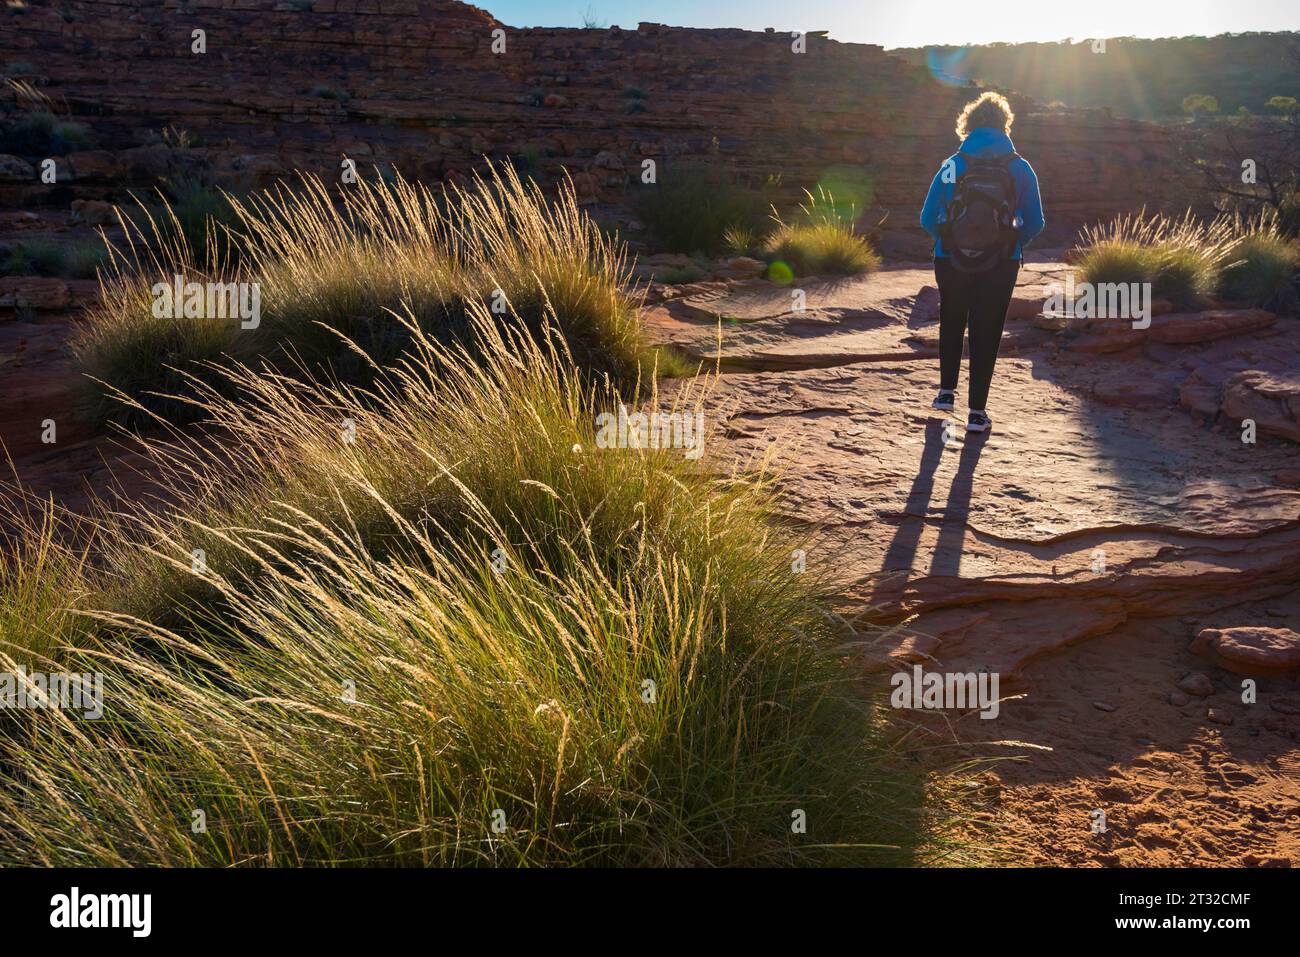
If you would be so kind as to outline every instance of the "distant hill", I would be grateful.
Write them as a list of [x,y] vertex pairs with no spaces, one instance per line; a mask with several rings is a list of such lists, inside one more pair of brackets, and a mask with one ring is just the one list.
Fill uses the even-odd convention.
[[1265,104],[1272,96],[1300,96],[1300,32],[1281,32],[1159,39],[1107,38],[1104,53],[1093,52],[1091,41],[1043,43],[995,44],[967,47],[943,46],[901,49],[890,51],[957,84],[971,79],[987,85],[1014,89],[1045,103],[1059,101],[1073,107],[1108,107],[1118,114],[1151,120],[1183,114],[1183,98],[1196,93],[1216,97],[1221,114],[1234,113],[1243,106],[1252,113],[1268,112]]

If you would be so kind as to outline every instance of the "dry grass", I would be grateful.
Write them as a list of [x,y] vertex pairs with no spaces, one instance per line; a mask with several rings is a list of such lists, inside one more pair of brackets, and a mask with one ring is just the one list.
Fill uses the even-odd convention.
[[865,238],[857,234],[852,224],[853,211],[844,216],[838,213],[832,197],[824,192],[818,197],[805,190],[808,200],[802,205],[794,222],[787,223],[774,213],[776,228],[763,244],[764,254],[772,265],[772,273],[787,274],[778,264],[783,264],[797,276],[820,275],[854,275],[879,269],[882,260]]
[[[554,315],[580,368],[625,384],[647,375],[652,356],[642,343],[636,301],[627,295],[628,271],[623,251],[578,210],[572,188],[564,188],[553,203],[508,168],[445,196],[406,181],[365,180],[336,189],[309,175],[293,189],[282,187],[242,200],[227,196],[235,214],[234,226],[211,224],[201,245],[167,205],[156,215],[146,208],[123,222],[131,241],[114,255],[100,305],[89,314],[85,331],[73,345],[84,371],[97,385],[100,415],[139,421],[108,395],[123,392],[145,409],[179,422],[191,407],[162,396],[182,394],[194,377],[219,382],[209,365],[237,361],[353,382],[366,382],[410,347],[410,332],[392,314],[409,312],[421,331],[447,342],[465,335],[467,303],[486,299],[500,316],[513,315],[537,327],[545,313]],[[259,284],[262,316],[258,328],[244,329],[238,320],[223,317],[157,318],[151,287],[176,275],[198,283],[239,281]],[[234,244],[240,250],[237,263],[224,253]]]
[[1151,283],[1155,297],[1170,299],[1181,308],[1198,308],[1216,295],[1262,302],[1291,278],[1297,261],[1295,247],[1278,232],[1275,218],[1245,219],[1239,216],[1222,215],[1207,222],[1195,218],[1189,211],[1179,218],[1141,213],[1119,217],[1109,223],[1086,229],[1072,257],[1081,280],[1094,283]]
[[[843,628],[825,610],[826,582],[791,570],[792,539],[770,521],[774,492],[763,474],[736,475],[672,449],[597,449],[594,414],[621,400],[616,390],[577,372],[557,328],[500,321],[479,304],[468,310],[474,347],[427,337],[408,313],[412,350],[372,389],[304,382],[235,367],[227,385],[190,383],[208,428],[141,440],[168,502],[143,501],[99,517],[93,567],[81,569],[77,617],[91,627],[57,655],[61,668],[104,673],[107,715],[96,723],[62,712],[33,711],[2,753],[0,862],[103,865],[580,864],[658,865],[904,863],[944,853],[930,838],[918,768],[891,748],[886,722],[842,659]],[[686,387],[677,406],[690,411],[701,393]],[[797,810],[809,821],[806,834],[790,827]],[[204,812],[206,832],[191,831],[195,810]]]

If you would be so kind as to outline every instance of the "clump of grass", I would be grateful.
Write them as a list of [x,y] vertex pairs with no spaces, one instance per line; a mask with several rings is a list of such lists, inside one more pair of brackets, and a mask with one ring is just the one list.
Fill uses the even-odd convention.
[[1101,236],[1095,231],[1091,234],[1085,234],[1084,244],[1070,254],[1081,281],[1096,283],[1121,283],[1126,284],[1147,282],[1151,280],[1150,255],[1147,248],[1128,238],[1120,236]]
[[199,137],[184,128],[169,123],[162,131],[160,135],[161,141],[170,148],[178,150],[186,150],[202,145]]
[[[123,266],[111,279],[74,347],[88,376],[130,396],[138,405],[119,407],[115,417],[128,422],[143,410],[160,411],[177,422],[195,413],[186,404],[157,397],[184,387],[185,375],[225,356],[359,382],[366,382],[410,347],[410,332],[393,314],[409,311],[419,329],[447,339],[464,334],[467,302],[487,299],[496,311],[537,323],[545,311],[553,310],[579,364],[594,375],[608,375],[622,384],[636,382],[645,357],[636,302],[624,293],[628,272],[622,246],[607,239],[580,209],[568,184],[553,203],[508,167],[444,197],[403,179],[364,180],[338,194],[317,178],[305,177],[297,189],[280,187],[242,199],[229,198],[234,224],[220,231],[240,246],[238,269],[218,255],[198,254],[184,230],[150,224],[127,234],[164,235],[159,249],[132,247],[113,261]],[[150,286],[179,273],[198,281],[239,280],[259,283],[262,314],[258,329],[243,330],[231,319],[158,319],[152,316]]]
[[726,228],[723,233],[723,243],[725,248],[734,255],[741,256],[746,256],[756,251],[759,245],[759,237],[756,229],[750,225],[742,224],[736,224]]
[[1148,216],[1144,210],[1085,230],[1073,256],[1080,280],[1094,283],[1149,282],[1156,297],[1168,299],[1183,308],[1196,308],[1217,290],[1224,256],[1234,240],[1232,220],[1221,217],[1207,223],[1195,218],[1189,209],[1180,219],[1158,214]]
[[858,234],[852,225],[853,215],[838,211],[830,194],[819,191],[818,196],[806,190],[807,202],[800,206],[797,220],[787,224],[777,214],[773,214],[777,227],[764,243],[764,253],[769,262],[786,264],[796,275],[852,275],[876,270],[881,264],[881,259],[866,239]]
[[42,276],[73,278],[94,278],[99,268],[107,262],[108,253],[105,244],[99,240],[77,240],[69,242],[60,242],[50,239],[23,241],[14,247],[6,261],[0,267],[0,273],[8,275],[23,275],[34,274]]
[[[23,737],[1,742],[0,863],[88,865],[662,865],[900,863],[912,860],[923,837],[918,782],[891,751],[879,715],[837,655],[837,626],[823,610],[824,582],[789,572],[790,539],[772,523],[772,485],[760,476],[729,475],[672,449],[598,449],[593,416],[622,397],[577,371],[558,327],[499,320],[478,303],[469,308],[474,347],[431,340],[406,313],[414,349],[373,392],[230,369],[236,397],[199,385],[204,415],[223,435],[219,453],[181,435],[144,444],[173,507],[107,514],[94,574],[118,578],[118,592],[101,591],[95,645],[66,653],[66,668],[104,673],[107,714],[96,723],[36,710]],[[206,833],[188,828],[193,809],[205,812]],[[356,441],[341,441],[339,423],[354,422]],[[208,546],[201,568],[190,560],[196,542]],[[806,835],[790,827],[796,811],[807,817]]]
[[1072,257],[1081,280],[1094,283],[1151,282],[1154,296],[1171,300],[1181,308],[1199,308],[1215,295],[1262,302],[1290,278],[1295,266],[1287,267],[1289,244],[1279,233],[1274,218],[1264,217],[1249,221],[1226,213],[1206,222],[1195,218],[1190,210],[1180,218],[1144,213],[1119,217],[1109,223],[1085,229]]
[[1220,291],[1222,297],[1259,306],[1271,303],[1276,295],[1290,284],[1300,265],[1300,246],[1283,234],[1276,215],[1265,212],[1254,219],[1237,220],[1235,231],[1238,237],[1225,256]]

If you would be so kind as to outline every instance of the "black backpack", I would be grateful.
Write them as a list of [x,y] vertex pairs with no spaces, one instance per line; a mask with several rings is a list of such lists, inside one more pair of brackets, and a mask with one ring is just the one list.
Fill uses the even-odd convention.
[[1017,204],[1017,192],[1014,177],[1009,168],[1011,162],[1019,158],[1018,153],[986,159],[967,157],[965,167],[955,185],[953,198],[948,205],[943,233],[943,245],[955,269],[962,272],[983,272],[1006,260],[1010,255],[1018,235],[1013,223]]

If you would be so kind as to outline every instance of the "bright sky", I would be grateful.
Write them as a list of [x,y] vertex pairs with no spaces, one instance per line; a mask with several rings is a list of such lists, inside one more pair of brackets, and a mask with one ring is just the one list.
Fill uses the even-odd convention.
[[974,0],[758,0],[471,0],[510,26],[581,26],[586,17],[604,26],[615,24],[633,30],[641,20],[680,26],[814,31],[829,30],[831,37],[842,41],[880,44],[887,47],[1060,40],[1118,36],[1159,37],[1199,35],[1208,36],[1231,32],[1300,30],[1300,3],[1295,0],[1049,0],[987,3]]

